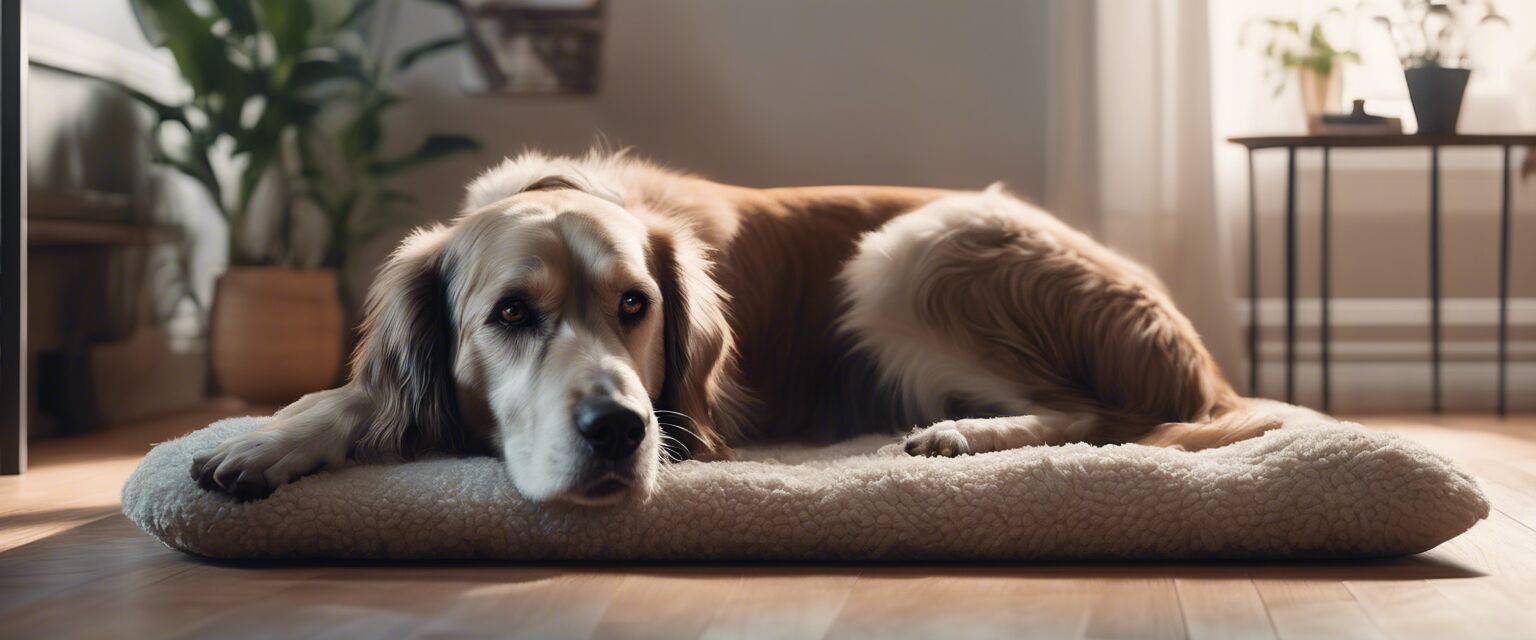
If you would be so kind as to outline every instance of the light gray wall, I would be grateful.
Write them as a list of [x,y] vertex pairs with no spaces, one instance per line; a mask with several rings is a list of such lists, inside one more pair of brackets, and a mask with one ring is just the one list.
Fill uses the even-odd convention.
[[129,0],[35,0],[24,3],[24,8],[28,14],[49,17],[88,32],[130,49],[147,52],[152,49],[145,41],[129,4]]
[[[1025,197],[1039,198],[1044,182],[1047,92],[1050,85],[1051,1],[801,0],[654,0],[610,3],[601,93],[591,98],[465,97],[458,92],[462,60],[448,55],[412,71],[403,84],[420,97],[398,111],[395,131],[466,131],[482,138],[488,152],[415,177],[408,185],[437,217],[455,212],[466,176],[503,156],[527,147],[570,154],[585,150],[601,135],[615,145],[632,145],[639,154],[719,180],[757,186],[839,183],[904,184],[978,188],[1000,179]],[[454,15],[426,3],[402,2],[392,41],[398,47],[455,29]]]

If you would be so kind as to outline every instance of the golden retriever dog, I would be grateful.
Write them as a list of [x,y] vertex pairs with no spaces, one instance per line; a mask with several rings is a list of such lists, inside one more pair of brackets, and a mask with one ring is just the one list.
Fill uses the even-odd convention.
[[786,439],[829,441],[862,433],[910,431],[903,448],[913,456],[955,456],[1061,443],[1138,443],[1201,449],[1255,436],[1303,409],[1240,397],[1220,372],[1194,330],[1150,272],[998,187],[979,192],[856,186],[756,189],[717,184],[612,153],[557,159],[530,152],[494,168],[471,184],[464,212],[452,222],[417,231],[391,256],[371,288],[347,385],[307,396],[280,411],[264,428],[230,440],[196,458],[190,472],[203,488],[251,500],[316,470],[355,461],[405,460],[428,452],[500,455],[517,490],[529,500],[605,505],[647,498],[669,460],[725,458],[741,442]]

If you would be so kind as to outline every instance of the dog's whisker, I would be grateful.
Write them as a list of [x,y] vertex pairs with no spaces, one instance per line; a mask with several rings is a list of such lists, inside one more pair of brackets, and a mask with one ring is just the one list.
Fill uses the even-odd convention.
[[[675,429],[690,434],[697,438],[697,434],[680,425],[662,422],[658,421],[658,424],[663,427]],[[664,430],[660,432],[663,437],[673,438],[675,440],[676,438],[670,434],[667,434]]]
[[[663,451],[669,463],[674,463],[682,460],[684,458],[678,450],[686,450],[685,446],[675,438],[666,434],[660,434],[660,443]],[[672,447],[676,446],[676,450]]]
[[658,424],[665,427],[675,428],[680,431],[688,434],[697,439],[702,441],[703,439],[697,432],[682,425],[678,424],[663,422],[658,419]]
[[679,416],[691,422],[697,422],[697,420],[690,416],[684,413],[675,411],[659,409],[654,409],[654,413],[673,415]]

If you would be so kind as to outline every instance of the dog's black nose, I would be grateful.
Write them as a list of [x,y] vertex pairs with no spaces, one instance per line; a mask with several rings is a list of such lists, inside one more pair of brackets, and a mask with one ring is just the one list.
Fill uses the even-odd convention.
[[577,430],[588,442],[597,455],[608,460],[619,460],[632,454],[644,439],[646,430],[646,422],[639,413],[609,399],[583,401],[577,406],[574,419]]

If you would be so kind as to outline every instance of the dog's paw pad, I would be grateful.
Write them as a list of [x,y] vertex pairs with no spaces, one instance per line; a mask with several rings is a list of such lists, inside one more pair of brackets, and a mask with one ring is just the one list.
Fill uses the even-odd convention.
[[278,486],[319,467],[321,462],[314,453],[283,442],[270,433],[255,432],[235,437],[195,457],[189,471],[192,478],[203,490],[227,494],[240,501],[257,500],[268,497]]
[[919,431],[907,437],[903,447],[906,453],[912,456],[941,457],[954,457],[971,453],[971,448],[964,434],[951,426],[940,424]]

